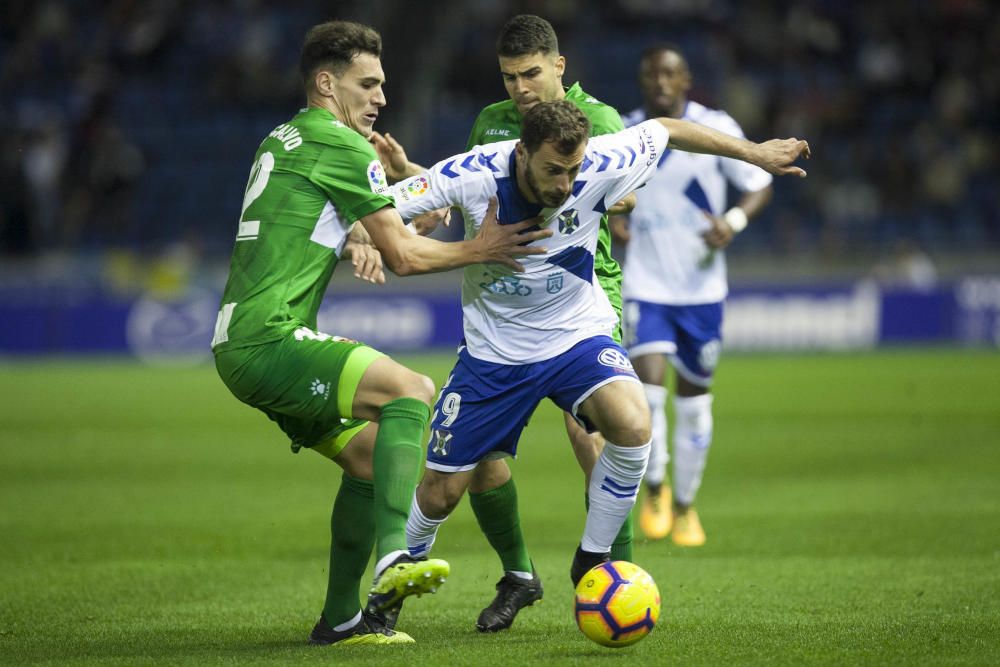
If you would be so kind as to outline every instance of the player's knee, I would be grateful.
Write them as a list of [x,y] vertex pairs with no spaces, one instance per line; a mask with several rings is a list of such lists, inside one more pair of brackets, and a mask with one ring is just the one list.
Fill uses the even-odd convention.
[[417,499],[421,512],[428,518],[436,520],[447,518],[457,506],[464,493],[464,487],[458,488],[448,483],[449,477],[444,477],[436,482],[429,481],[429,475],[419,485],[417,491]]
[[611,422],[603,431],[606,438],[615,444],[621,446],[641,446],[649,442],[651,438],[651,422],[649,410],[644,401],[631,401],[617,409]]
[[432,380],[426,376],[412,371],[408,371],[399,378],[395,390],[395,394],[394,398],[411,398],[419,400],[429,406],[433,404],[435,393],[435,388]]

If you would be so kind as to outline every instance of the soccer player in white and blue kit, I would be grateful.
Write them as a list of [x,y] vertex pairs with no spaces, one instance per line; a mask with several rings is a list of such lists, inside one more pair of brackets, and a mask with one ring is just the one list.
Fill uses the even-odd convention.
[[441,390],[432,419],[425,474],[417,490],[407,526],[408,547],[415,557],[428,554],[437,530],[465,492],[480,460],[515,455],[520,434],[540,400],[548,397],[590,429],[600,430],[607,442],[591,473],[590,502],[584,533],[573,560],[571,577],[575,584],[590,567],[608,559],[611,544],[634,503],[647,462],[651,421],[642,388],[623,349],[610,337],[617,318],[594,274],[594,257],[600,221],[607,208],[647,181],[667,148],[704,151],[753,161],[779,173],[805,174],[791,163],[808,151],[807,142],[791,139],[752,144],[682,120],[659,118],[613,134],[590,138],[588,118],[570,101],[539,103],[524,115],[520,140],[495,143],[443,160],[424,173],[401,181],[390,190],[404,219],[452,205],[463,209],[467,235],[472,234],[494,198],[500,202],[496,217],[503,225],[535,217],[554,234],[535,243],[549,252],[525,259],[523,274],[482,264],[465,269],[462,293],[465,338],[452,374]]
[[[670,536],[680,546],[701,546],[706,536],[693,506],[702,478],[713,430],[711,382],[721,349],[723,304],[728,292],[724,248],[770,200],[772,175],[752,164],[723,157],[672,151],[665,152],[647,186],[637,193],[638,203],[629,220],[623,292],[625,302],[626,346],[645,391],[652,418],[651,454],[645,480],[646,492],[640,515],[640,529],[651,540]],[[665,116],[687,120],[742,138],[741,127],[727,114],[686,99],[692,80],[685,58],[674,46],[656,46],[645,51],[641,57],[639,81],[645,105],[624,116],[626,126],[641,125],[648,117]],[[668,461],[665,376],[668,357],[676,373],[675,420],[673,436],[673,493],[665,482]],[[726,210],[727,185],[731,185],[743,193],[737,205]]]

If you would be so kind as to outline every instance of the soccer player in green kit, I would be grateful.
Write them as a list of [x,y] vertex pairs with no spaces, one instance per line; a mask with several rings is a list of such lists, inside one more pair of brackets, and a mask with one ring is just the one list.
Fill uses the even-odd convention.
[[[517,257],[545,251],[520,245],[549,236],[551,232],[525,232],[535,221],[503,226],[495,224],[495,202],[483,223],[484,234],[463,243],[442,243],[414,234],[404,226],[389,197],[383,168],[367,139],[384,101],[380,35],[368,26],[340,21],[316,25],[306,36],[300,63],[308,107],[265,137],[256,154],[245,194],[231,266],[212,343],[219,375],[235,397],[267,414],[291,439],[293,451],[308,447],[342,465],[345,474],[331,516],[332,539],[326,603],[310,638],[313,643],[376,644],[413,642],[412,638],[387,626],[384,613],[391,613],[409,594],[433,592],[450,571],[443,560],[415,560],[406,551],[405,524],[423,459],[423,439],[435,390],[431,381],[365,345],[316,331],[316,316],[336,264],[348,248],[348,235],[359,221],[391,271],[403,275],[440,271],[480,262],[496,262],[518,270]],[[360,583],[374,544],[376,552],[376,580],[364,612],[359,603]],[[379,273],[363,263],[360,271],[369,276]]]
[[[477,116],[465,150],[477,145],[520,138],[522,116],[537,103],[565,99],[574,103],[591,121],[591,136],[613,133],[625,129],[618,111],[585,93],[578,82],[566,89],[562,82],[566,61],[559,53],[557,35],[549,22],[535,15],[517,15],[504,25],[497,40],[497,52],[501,74],[509,99],[488,106]],[[505,573],[496,586],[497,594],[477,619],[477,628],[484,633],[508,629],[520,609],[542,599],[542,584],[532,565],[520,525],[516,489],[509,467],[503,458],[480,462],[469,488],[470,503],[482,530],[502,561]],[[606,215],[602,219],[595,261],[595,274],[620,318],[614,339],[621,343],[621,268],[611,254],[611,236]],[[564,413],[566,428],[577,459],[585,474],[585,488],[603,445],[600,433],[588,434],[569,414]],[[400,179],[420,173],[424,168],[408,162],[402,147],[390,137],[374,133],[373,140],[392,178]],[[612,548],[612,560],[632,560],[632,516],[626,520]],[[635,195],[630,195],[607,212],[613,215],[628,213],[635,204]]]

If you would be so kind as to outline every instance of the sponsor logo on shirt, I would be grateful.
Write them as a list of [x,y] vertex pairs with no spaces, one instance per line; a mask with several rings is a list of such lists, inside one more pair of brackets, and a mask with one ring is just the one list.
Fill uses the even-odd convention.
[[497,128],[489,128],[484,132],[484,136],[502,136],[504,137],[511,136],[511,130],[507,129]]
[[367,174],[372,192],[381,195],[388,195],[389,188],[384,169],[379,160],[374,160],[368,165]]
[[645,153],[647,147],[649,150],[649,155],[647,159],[646,166],[650,165],[657,161],[659,157],[655,141],[651,133],[647,128],[640,125],[639,129],[641,136],[641,140],[643,144],[642,148],[642,152]]
[[532,292],[531,287],[521,282],[521,279],[515,275],[496,275],[485,273],[483,282],[478,284],[481,288],[494,294],[514,296],[529,296]]

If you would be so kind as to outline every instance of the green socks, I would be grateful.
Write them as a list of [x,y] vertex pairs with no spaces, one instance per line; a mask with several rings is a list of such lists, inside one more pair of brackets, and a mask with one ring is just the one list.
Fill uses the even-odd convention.
[[[612,545],[610,555],[611,560],[621,560],[633,563],[633,520],[631,511],[627,516]],[[589,511],[589,494],[585,494],[585,505]]]
[[528,553],[520,526],[516,489],[513,477],[501,486],[482,493],[469,495],[471,507],[483,532],[491,545],[500,557],[505,571],[533,572]]
[[331,522],[332,537],[328,575],[328,587],[323,613],[331,627],[349,620],[359,612],[360,586],[375,540],[373,496],[375,487],[372,482],[351,477],[345,473],[333,507]]
[[376,541],[376,558],[379,559],[393,551],[406,550],[405,528],[424,457],[423,438],[430,414],[428,406],[421,401],[413,398],[401,398],[389,402],[382,407],[373,455],[374,479],[374,518]]

